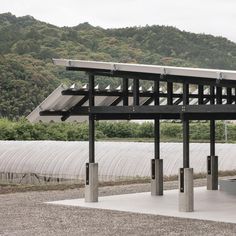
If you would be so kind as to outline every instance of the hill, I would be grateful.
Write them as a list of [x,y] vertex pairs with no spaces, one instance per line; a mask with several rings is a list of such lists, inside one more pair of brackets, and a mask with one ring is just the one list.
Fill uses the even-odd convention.
[[[177,28],[156,25],[143,27],[133,27],[118,29],[104,29],[100,27],[95,27],[87,23],[80,24],[74,27],[59,27],[39,21],[30,16],[17,17],[9,13],[0,14],[0,86],[1,90],[0,97],[0,116],[7,117],[11,119],[26,115],[37,105],[59,84],[63,82],[67,83],[74,81],[81,83],[85,82],[83,73],[66,72],[63,68],[58,68],[52,65],[51,58],[66,58],[77,59],[152,64],[211,68],[230,69],[236,69],[236,43],[232,42],[225,38],[202,34],[196,34],[178,30]],[[107,78],[100,78],[99,82],[102,87],[109,83],[115,86],[114,82]]]

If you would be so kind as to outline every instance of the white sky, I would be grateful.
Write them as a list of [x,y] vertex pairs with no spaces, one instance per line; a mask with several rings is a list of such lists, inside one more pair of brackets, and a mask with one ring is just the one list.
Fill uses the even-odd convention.
[[9,12],[17,16],[31,15],[37,19],[43,21],[59,26],[74,26],[84,22],[88,22],[95,26],[100,26],[104,28],[112,28],[132,26],[156,25],[171,25],[183,30],[199,33],[206,33],[220,36],[224,36],[236,42],[236,0],[115,0],[28,0],[0,0],[0,13]]

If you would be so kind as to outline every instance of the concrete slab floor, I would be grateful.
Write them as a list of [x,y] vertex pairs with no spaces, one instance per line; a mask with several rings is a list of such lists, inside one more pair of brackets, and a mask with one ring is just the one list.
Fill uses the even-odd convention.
[[46,203],[60,205],[102,209],[115,210],[119,211],[132,212],[144,214],[148,214],[168,216],[215,221],[223,222],[236,223],[236,196],[229,195],[221,191],[207,191],[205,187],[194,188],[194,212],[188,212],[186,213],[178,211],[178,190],[170,190],[164,191],[164,196],[151,196],[150,192],[139,193],[118,195],[99,197],[99,202],[91,203],[85,203],[84,199],[74,199],[48,202]]

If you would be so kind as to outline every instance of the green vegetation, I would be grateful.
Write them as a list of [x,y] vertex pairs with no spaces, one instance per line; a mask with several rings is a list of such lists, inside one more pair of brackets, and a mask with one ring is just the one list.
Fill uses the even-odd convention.
[[[83,141],[88,140],[88,123],[40,123],[32,124],[23,119],[17,122],[13,122],[6,119],[0,119],[0,140],[54,140],[77,141]],[[96,140],[117,140],[140,141],[153,141],[153,129],[154,131],[153,123],[149,122],[139,124],[127,121],[123,122],[100,122],[96,122]],[[161,141],[175,141],[177,142],[182,141],[182,123],[161,122]],[[209,122],[197,122],[190,124],[190,139],[195,142],[202,141],[209,142]],[[216,129],[216,140],[219,142],[224,142],[225,138],[224,133],[224,124],[221,122],[217,122]],[[228,130],[228,142],[235,142],[236,138],[236,124],[227,124]]]
[[[22,116],[26,115],[44,99],[54,89],[62,82],[69,83],[75,82],[79,84],[87,81],[83,73],[70,72],[52,65],[51,58],[64,58],[109,61],[133,63],[156,64],[167,65],[201,67],[209,68],[236,69],[236,44],[222,37],[214,37],[210,35],[188,33],[173,27],[159,26],[134,27],[119,29],[105,29],[98,27],[94,27],[87,23],[80,24],[74,27],[57,27],[37,20],[30,16],[20,17],[16,17],[10,13],[0,14],[0,117],[6,117],[10,119],[18,119]],[[103,87],[108,83],[115,87],[120,81],[109,78],[98,78],[97,82]]]

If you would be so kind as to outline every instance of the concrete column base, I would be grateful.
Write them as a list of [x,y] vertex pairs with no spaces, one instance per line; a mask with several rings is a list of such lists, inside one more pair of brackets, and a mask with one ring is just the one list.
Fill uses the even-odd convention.
[[85,192],[85,202],[98,202],[98,163],[86,163],[86,175]]
[[182,212],[190,212],[194,211],[194,203],[193,184],[193,168],[180,168],[179,173],[179,211]]
[[155,196],[156,195],[163,195],[163,159],[152,159],[151,162],[151,195]]
[[218,156],[208,156],[207,159],[207,190],[218,190]]

